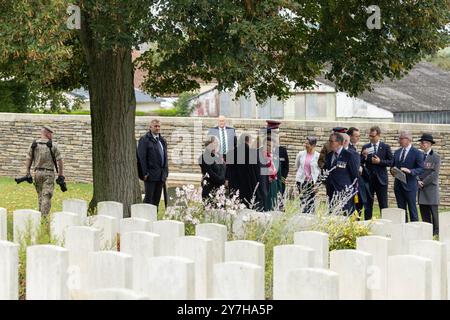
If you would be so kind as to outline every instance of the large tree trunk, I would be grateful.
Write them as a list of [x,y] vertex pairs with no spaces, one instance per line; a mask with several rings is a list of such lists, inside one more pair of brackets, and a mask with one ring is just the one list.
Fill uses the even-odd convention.
[[89,82],[92,135],[92,146],[94,193],[90,208],[94,208],[99,201],[117,201],[124,204],[124,217],[130,216],[129,209],[131,204],[141,202],[140,188],[137,173],[136,160],[135,113],[136,105],[133,78],[133,70],[131,50],[122,49],[115,52],[109,51],[99,53],[91,60]]
[[135,128],[135,114],[136,104],[134,88],[134,71],[131,53],[131,48],[124,48],[106,49],[98,44],[93,38],[89,28],[88,21],[84,20],[80,34],[82,44],[89,70],[89,86],[92,134],[92,155],[94,194],[89,206],[90,210],[94,209],[99,201],[117,201],[124,204],[124,217],[130,217],[130,204],[142,202],[137,170]]

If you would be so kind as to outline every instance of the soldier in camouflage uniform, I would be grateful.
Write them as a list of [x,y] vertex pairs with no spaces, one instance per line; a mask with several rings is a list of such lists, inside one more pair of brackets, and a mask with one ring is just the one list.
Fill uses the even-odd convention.
[[[34,169],[35,173],[34,178],[35,187],[38,194],[39,210],[45,217],[49,214],[51,206],[51,200],[53,195],[55,183],[55,161],[58,166],[58,176],[64,176],[64,172],[63,161],[57,145],[52,141],[53,135],[53,130],[48,126],[44,126],[41,130],[41,138],[32,143],[28,150],[26,166],[27,170],[27,175],[31,177],[31,167],[34,162]],[[53,152],[54,157],[51,156]]]

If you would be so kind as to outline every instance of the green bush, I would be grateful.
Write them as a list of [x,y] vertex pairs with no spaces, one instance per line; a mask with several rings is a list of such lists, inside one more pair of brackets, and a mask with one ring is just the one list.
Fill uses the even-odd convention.
[[0,81],[0,112],[4,112],[25,113],[31,111],[30,104],[30,93],[27,85],[17,82],[13,80],[7,81]]
[[173,117],[178,116],[177,111],[175,108],[170,108],[172,109],[158,109],[153,112],[158,116],[165,117]]
[[177,114],[177,116],[183,117],[187,117],[191,115],[193,111],[195,106],[194,105],[190,103],[190,99],[197,95],[196,94],[191,92],[184,92],[182,93],[181,93],[177,101],[173,104]]

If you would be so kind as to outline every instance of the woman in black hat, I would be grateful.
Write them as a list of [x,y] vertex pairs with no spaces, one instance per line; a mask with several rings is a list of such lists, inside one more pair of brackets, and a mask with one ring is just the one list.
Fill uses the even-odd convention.
[[439,230],[438,207],[440,202],[439,187],[440,156],[431,148],[435,143],[432,135],[424,133],[419,141],[420,141],[420,147],[424,153],[424,173],[419,176],[419,182],[418,201],[423,222],[433,223],[433,235],[439,235]]

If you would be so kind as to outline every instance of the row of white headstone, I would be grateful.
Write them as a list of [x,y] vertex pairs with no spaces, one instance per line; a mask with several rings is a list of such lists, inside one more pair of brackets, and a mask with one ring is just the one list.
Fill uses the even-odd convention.
[[[145,204],[133,205],[132,217],[123,219],[121,204],[112,202],[99,203],[98,215],[87,220],[87,203],[80,200],[65,200],[63,207],[64,212],[54,214],[51,225],[52,235],[63,239],[64,247],[49,245],[35,245],[27,247],[26,288],[26,299],[264,299],[265,248],[263,244],[253,241],[227,241],[226,226],[214,224],[201,224],[196,226],[196,236],[185,236],[184,224],[178,221],[156,219],[156,207]],[[275,246],[273,257],[273,299],[448,299],[447,278],[447,248],[445,242],[433,241],[431,225],[424,223],[404,223],[404,210],[386,209],[382,213],[383,219],[372,221],[373,236],[358,238],[356,250],[336,250],[328,253],[328,234],[314,231],[295,232],[294,244]],[[6,261],[0,265],[0,299],[18,299],[18,243],[0,241],[0,261]],[[14,225],[14,240],[19,242],[21,234],[29,221],[36,229],[40,221],[40,213],[32,210],[18,210],[13,213]],[[449,216],[441,215],[441,229],[450,228]],[[116,237],[120,233],[120,252],[117,252]],[[6,210],[0,210],[1,221],[5,220]],[[6,222],[1,222],[1,228],[6,235]]]

